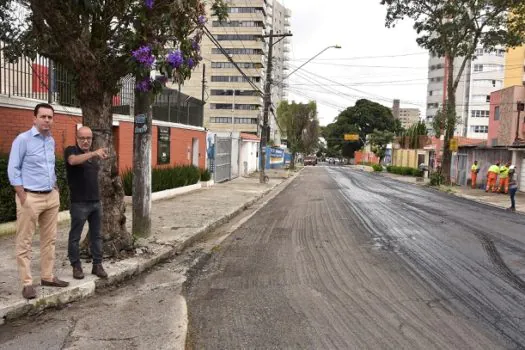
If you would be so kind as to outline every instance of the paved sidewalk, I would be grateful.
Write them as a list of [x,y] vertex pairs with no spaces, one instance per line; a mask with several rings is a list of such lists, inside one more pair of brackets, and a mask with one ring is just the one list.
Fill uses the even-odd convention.
[[[510,198],[508,194],[494,193],[487,193],[481,189],[471,189],[470,187],[460,186],[441,186],[440,190],[464,198],[481,203],[482,203],[505,209],[510,207]],[[384,172],[382,175],[388,177],[404,182],[419,185],[426,185],[429,183],[429,179],[424,179],[424,181],[417,181],[416,177],[398,175]],[[519,191],[516,195],[516,211],[518,212],[525,213],[525,193]]]
[[[37,287],[38,298],[28,301],[22,298],[14,253],[14,236],[0,237],[0,324],[23,315],[84,298],[93,294],[96,288],[117,283],[131,276],[139,273],[161,261],[170,257],[201,238],[208,232],[224,223],[277,187],[283,188],[297,175],[293,173],[287,181],[285,172],[271,173],[269,183],[262,185],[258,183],[258,177],[240,178],[170,199],[152,202],[152,236],[145,240],[141,240],[135,257],[117,261],[106,261],[104,265],[110,277],[105,282],[91,275],[91,263],[84,261],[85,278],[81,281],[72,279],[72,272],[67,257],[67,239],[69,224],[59,225],[56,253],[55,275],[71,283],[67,288],[43,287],[39,285],[39,236],[35,235],[33,243],[33,261],[32,266],[33,278]],[[131,211],[129,206],[126,211],[128,229],[131,230]],[[86,225],[84,234],[88,231]]]

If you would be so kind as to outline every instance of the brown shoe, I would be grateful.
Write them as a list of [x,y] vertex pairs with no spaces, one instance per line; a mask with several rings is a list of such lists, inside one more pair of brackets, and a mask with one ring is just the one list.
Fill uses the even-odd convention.
[[69,286],[69,282],[63,281],[59,279],[56,277],[54,277],[52,281],[41,280],[41,284],[42,286],[61,287],[65,287]]
[[101,264],[94,264],[92,270],[92,274],[93,274],[100,278],[105,279],[109,276],[108,275],[104,269]]
[[81,266],[79,265],[77,266],[73,266],[73,278],[76,279],[82,279],[84,278],[84,274]]
[[23,287],[22,294],[25,299],[33,299],[37,296],[35,288],[31,285],[29,285]]

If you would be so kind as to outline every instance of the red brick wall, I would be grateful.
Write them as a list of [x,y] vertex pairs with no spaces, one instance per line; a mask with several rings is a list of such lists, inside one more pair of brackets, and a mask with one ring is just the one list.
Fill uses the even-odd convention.
[[379,164],[379,159],[374,153],[370,152],[356,151],[354,155],[354,158],[355,164],[359,164],[362,162],[377,164]]
[[[22,132],[29,130],[33,124],[33,110],[0,107],[0,119],[2,123],[0,134],[0,153],[9,153],[11,148],[12,143],[15,137]],[[55,113],[54,118],[54,123],[52,132],[56,145],[56,153],[58,157],[63,157],[63,151],[66,147],[75,143],[76,125],[82,122],[82,116],[72,116],[64,114]]]
[[[199,138],[199,167],[205,168],[206,144],[206,132],[202,131],[177,128],[171,128],[170,165],[185,165],[192,164],[192,138]],[[0,118],[3,122],[0,133],[0,153],[9,153],[14,139],[18,134],[31,128],[33,121],[33,111],[25,109],[9,108],[0,107]],[[133,153],[133,122],[120,121],[119,126],[113,127],[114,146],[117,153],[118,168],[121,172],[132,167]],[[54,123],[52,131],[56,144],[56,152],[57,156],[62,157],[64,148],[75,143],[76,125],[82,122],[82,117],[63,114],[55,113]],[[154,126],[152,132],[152,165],[157,166],[157,127]],[[188,146],[190,151],[189,160],[188,157]]]

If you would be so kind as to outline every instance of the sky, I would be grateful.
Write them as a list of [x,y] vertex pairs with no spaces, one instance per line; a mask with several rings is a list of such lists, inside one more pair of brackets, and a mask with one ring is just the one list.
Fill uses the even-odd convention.
[[419,108],[424,118],[426,101],[428,53],[416,44],[416,34],[409,19],[401,22],[394,29],[386,28],[384,23],[386,8],[379,0],[278,0],[293,13],[290,19],[292,31],[290,61],[290,72],[327,47],[340,44],[341,49],[331,48],[289,77],[288,99],[300,102],[317,100],[320,124],[326,125],[332,122],[342,110],[354,105],[357,99],[366,98],[391,107],[394,99],[401,99],[401,108]]

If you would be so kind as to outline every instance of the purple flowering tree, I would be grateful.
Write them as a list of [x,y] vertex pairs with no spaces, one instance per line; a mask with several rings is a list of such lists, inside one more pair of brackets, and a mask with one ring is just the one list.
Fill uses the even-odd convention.
[[[143,141],[144,155],[151,151],[151,147],[146,145],[151,142],[151,101],[168,79],[181,82],[190,77],[192,69],[200,62],[199,46],[207,16],[216,15],[222,19],[226,17],[226,7],[223,0],[208,0],[208,5],[201,0],[117,0],[107,1],[85,0],[0,0],[0,40],[6,43],[5,54],[12,59],[25,55],[34,56],[38,53],[49,58],[65,67],[75,76],[77,95],[83,113],[83,124],[92,128],[95,136],[94,147],[107,147],[113,156],[102,164],[99,179],[103,211],[104,254],[114,256],[133,247],[132,235],[126,228],[124,193],[113,145],[112,130],[112,98],[119,92],[121,79],[131,74],[136,76],[136,114],[146,114],[145,123],[148,127]],[[137,234],[147,235],[149,231],[149,214],[147,189],[141,188],[134,198],[140,201],[140,216],[133,219],[140,223]],[[139,158],[134,161],[144,167],[145,184],[149,184],[150,164],[145,162],[152,158],[148,154],[147,159]],[[163,73],[160,79],[153,80],[149,76],[153,68]],[[27,17],[20,20],[21,13]],[[211,13],[206,13],[207,8],[211,8]]]

